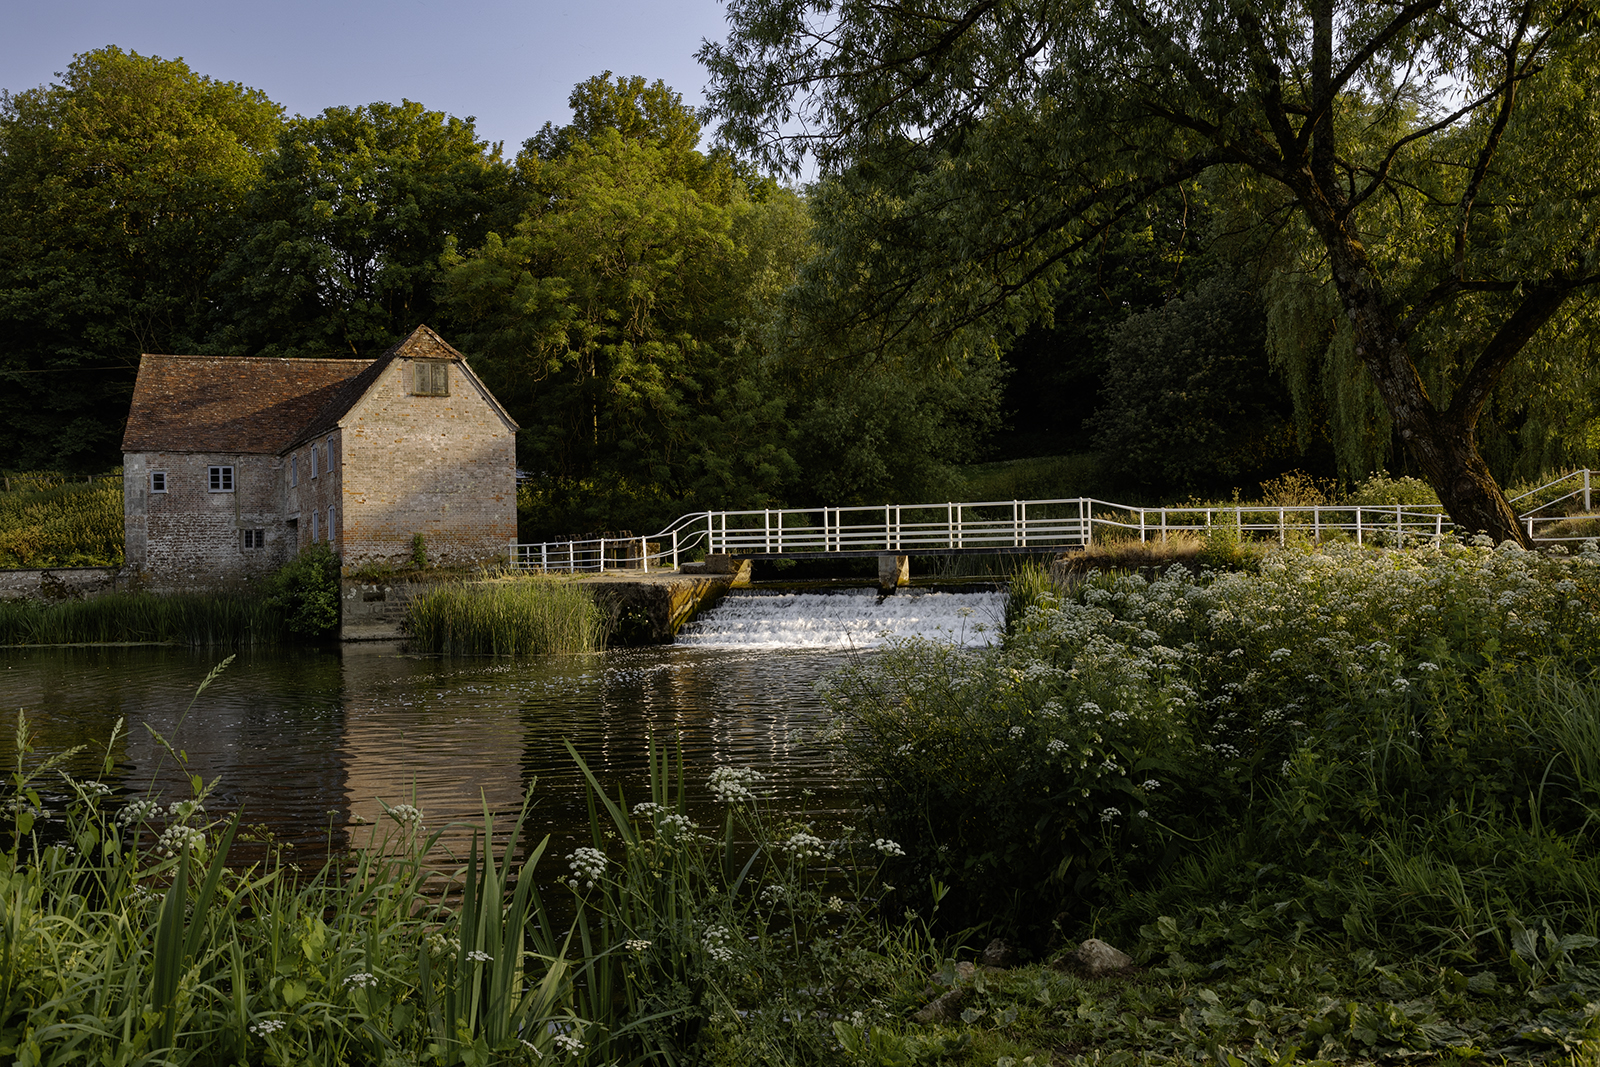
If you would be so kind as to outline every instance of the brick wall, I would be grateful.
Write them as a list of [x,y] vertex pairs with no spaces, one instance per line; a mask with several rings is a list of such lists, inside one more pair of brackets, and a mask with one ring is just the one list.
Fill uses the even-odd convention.
[[449,396],[411,396],[411,360],[396,359],[341,422],[342,545],[347,569],[370,560],[402,560],[410,556],[414,534],[423,534],[431,563],[448,565],[504,557],[516,535],[514,432],[461,364],[449,362]]
[[[127,566],[145,571],[162,586],[205,586],[271,572],[296,551],[279,504],[281,463],[277,456],[162,452],[124,454],[125,549]],[[208,471],[211,466],[232,466],[234,483],[233,491],[211,491]],[[244,530],[263,530],[264,546],[246,548]],[[165,472],[166,492],[152,492],[151,473]]]
[[[283,511],[286,522],[293,522],[289,533],[294,540],[296,552],[313,543],[313,532],[317,542],[332,542],[336,551],[343,552],[341,532],[344,524],[343,462],[340,431],[336,430],[330,434],[302,444],[291,450],[280,459],[284,484]],[[330,529],[330,507],[332,511],[332,525]]]

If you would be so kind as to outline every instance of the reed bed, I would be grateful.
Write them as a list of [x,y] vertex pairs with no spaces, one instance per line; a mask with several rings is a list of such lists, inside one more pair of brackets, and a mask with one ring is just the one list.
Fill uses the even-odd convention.
[[0,567],[116,566],[122,563],[124,528],[122,484],[118,477],[86,482],[52,484],[52,478],[38,477],[24,481],[15,475],[10,478],[19,488],[0,494]]
[[286,640],[284,613],[261,598],[237,594],[185,593],[162,595],[128,591],[81,601],[68,600],[49,603],[32,600],[0,600],[0,645],[159,642],[203,647],[272,646]]
[[449,654],[482,654],[516,656],[593,652],[604,648],[609,620],[588,590],[573,583],[535,577],[510,579],[487,583],[441,585],[417,595],[408,606],[405,628],[414,646],[425,651]]

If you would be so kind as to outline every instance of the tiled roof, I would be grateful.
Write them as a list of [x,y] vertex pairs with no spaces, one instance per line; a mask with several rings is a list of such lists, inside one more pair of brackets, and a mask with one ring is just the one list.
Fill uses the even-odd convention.
[[124,452],[166,451],[276,454],[302,440],[333,429],[394,358],[450,359],[460,361],[464,358],[424,324],[375,360],[176,356],[147,354],[142,357],[122,448]]
[[178,356],[146,354],[141,359],[122,447],[123,451],[221,452],[275,454],[293,442],[305,425],[320,413],[347,383],[373,364],[372,360]]

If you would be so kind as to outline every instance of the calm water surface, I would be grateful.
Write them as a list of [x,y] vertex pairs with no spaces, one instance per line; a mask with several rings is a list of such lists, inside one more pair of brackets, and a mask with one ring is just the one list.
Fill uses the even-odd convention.
[[[536,798],[534,837],[553,830],[561,839],[588,822],[579,774],[562,743],[570,739],[612,793],[621,784],[631,801],[646,797],[646,737],[683,746],[687,783],[702,821],[717,819],[703,785],[716,765],[751,766],[767,774],[775,797],[793,811],[804,805],[824,822],[842,817],[855,794],[852,783],[810,735],[823,719],[814,684],[856,654],[851,651],[670,647],[515,661],[412,656],[399,644],[351,645],[337,651],[243,652],[197,700],[193,692],[221,655],[164,648],[57,648],[0,650],[0,706],[12,717],[20,708],[38,735],[36,759],[85,743],[92,749],[72,762],[75,774],[95,775],[116,719],[127,725],[112,754],[118,792],[176,799],[190,795],[184,775],[150,734],[153,727],[185,755],[190,772],[220,783],[208,807],[213,814],[236,811],[303,849],[360,845],[368,833],[361,824],[383,819],[379,800],[421,807],[430,828],[516,809],[530,785]],[[9,722],[0,735],[0,756],[9,768],[16,756]]]
[[[401,644],[348,645],[340,649],[241,653],[197,699],[194,691],[223,654],[147,647],[0,649],[0,711],[24,713],[37,736],[35,761],[86,744],[68,768],[79,777],[97,777],[115,722],[126,723],[110,754],[115,769],[109,783],[123,798],[152,792],[166,801],[190,797],[189,773],[218,784],[207,805],[212,815],[237,813],[300,849],[343,849],[370,841],[370,826],[389,827],[382,804],[414,804],[451,850],[461,850],[485,813],[516,813],[530,788],[536,800],[530,838],[554,832],[559,849],[588,826],[581,775],[563,743],[571,741],[612,796],[620,785],[631,803],[647,798],[647,739],[682,750],[692,814],[707,825],[721,821],[704,785],[717,766],[752,767],[768,777],[766,787],[785,813],[807,812],[823,827],[846,820],[859,789],[814,737],[825,716],[815,683],[892,636],[920,636],[978,646],[996,639],[1003,621],[1005,593],[914,590],[891,595],[848,589],[827,594],[768,591],[732,595],[684,632],[675,646],[516,661],[413,655]],[[0,729],[0,758],[9,766],[16,758],[11,729]],[[184,764],[166,752],[156,735],[169,740]]]

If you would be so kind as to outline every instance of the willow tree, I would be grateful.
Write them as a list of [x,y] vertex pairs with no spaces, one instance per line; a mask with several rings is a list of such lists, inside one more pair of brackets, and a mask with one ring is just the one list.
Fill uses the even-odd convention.
[[1159,193],[1208,176],[1262,193],[1260,218],[1284,233],[1300,228],[1334,296],[1338,319],[1320,324],[1328,334],[1344,333],[1415,461],[1461,527],[1520,541],[1517,523],[1477,446],[1476,426],[1498,382],[1567,305],[1592,298],[1600,281],[1595,169],[1600,143],[1592,4],[1451,0],[1376,3],[1357,0],[909,0],[729,0],[730,39],[702,47],[723,138],[791,168],[811,153],[826,171],[890,174],[896,192],[862,220],[880,233],[859,245],[859,297],[844,313],[884,323],[934,322],[943,329],[1046,312],[1050,282],[1091,253],[1107,228]]

